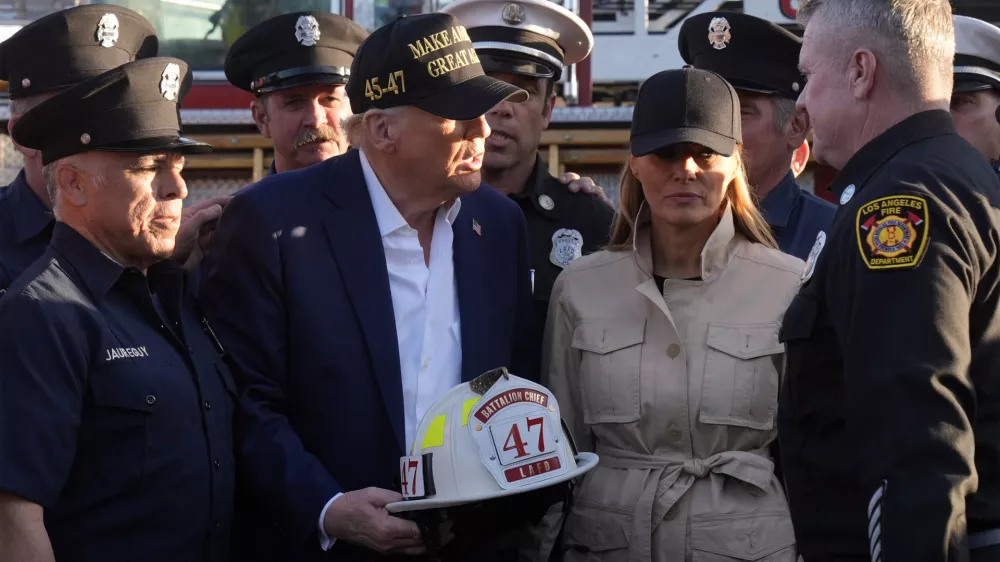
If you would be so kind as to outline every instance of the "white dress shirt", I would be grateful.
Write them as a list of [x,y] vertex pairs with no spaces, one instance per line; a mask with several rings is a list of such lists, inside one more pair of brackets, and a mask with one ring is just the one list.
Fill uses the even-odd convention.
[[[432,405],[443,395],[461,382],[461,340],[460,319],[454,270],[452,224],[460,212],[461,200],[457,199],[450,205],[439,208],[435,217],[428,266],[416,231],[405,220],[387,194],[374,172],[363,151],[359,150],[360,162],[377,220],[386,260],[396,329],[403,399],[406,447],[413,445],[418,425]],[[339,495],[331,499],[322,510],[319,522],[321,544],[326,551],[335,543],[325,533],[323,526],[326,510]]]

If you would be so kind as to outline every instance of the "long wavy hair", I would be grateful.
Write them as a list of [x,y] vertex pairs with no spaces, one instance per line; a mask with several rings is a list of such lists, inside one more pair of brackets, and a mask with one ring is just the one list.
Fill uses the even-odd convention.
[[[731,158],[736,158],[737,172],[726,191],[724,201],[731,207],[735,229],[752,242],[758,243],[774,249],[778,247],[769,226],[757,208],[756,197],[750,187],[741,150],[737,150]],[[619,187],[619,208],[614,221],[610,241],[606,249],[613,251],[631,251],[639,213],[645,198],[641,183],[631,170],[627,162],[622,171]]]

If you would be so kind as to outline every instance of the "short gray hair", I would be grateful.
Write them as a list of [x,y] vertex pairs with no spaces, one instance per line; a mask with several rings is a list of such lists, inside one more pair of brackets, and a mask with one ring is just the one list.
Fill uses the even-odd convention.
[[405,112],[406,106],[399,106],[385,109],[379,109],[373,108],[361,113],[353,114],[347,117],[342,120],[342,126],[351,147],[360,148],[367,139],[367,132],[363,125],[363,119],[366,114],[377,112],[392,116],[397,116]]
[[[72,165],[78,168],[85,167],[82,163],[80,156],[85,153],[73,155],[57,160],[48,164],[43,167],[43,177],[45,182],[46,190],[54,212],[58,215],[57,203],[58,199],[57,195],[59,189],[57,173],[59,169],[62,165]],[[94,183],[99,186],[104,185],[105,179],[102,175],[95,173],[88,169],[91,173]]]
[[955,48],[954,30],[951,5],[947,0],[802,0],[798,13],[798,19],[804,25],[819,14],[847,38],[875,38],[879,62],[886,63],[891,80],[902,87],[911,86],[914,91],[922,93],[933,77],[943,81],[942,86],[947,85],[949,95],[951,89]]
[[796,100],[775,96],[771,98],[773,110],[774,126],[779,134],[783,134],[787,126],[790,122],[797,112]]

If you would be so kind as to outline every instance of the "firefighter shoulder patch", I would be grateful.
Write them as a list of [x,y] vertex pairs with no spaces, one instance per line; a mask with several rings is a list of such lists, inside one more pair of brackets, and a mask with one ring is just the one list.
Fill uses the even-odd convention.
[[858,211],[856,225],[858,244],[862,259],[870,270],[908,269],[917,267],[926,251],[929,229],[929,216],[926,199],[910,195],[895,195],[877,199],[862,205]]

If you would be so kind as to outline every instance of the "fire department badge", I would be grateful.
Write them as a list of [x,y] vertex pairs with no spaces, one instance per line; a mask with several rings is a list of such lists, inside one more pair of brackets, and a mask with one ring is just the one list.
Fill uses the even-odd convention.
[[295,28],[295,34],[296,38],[301,45],[308,47],[316,45],[320,38],[320,30],[318,22],[312,15],[303,15],[298,18]]
[[709,28],[709,33],[708,38],[713,47],[717,50],[725,49],[732,38],[731,33],[731,27],[728,21],[725,17],[716,17],[711,20]]
[[175,63],[168,63],[161,75],[161,80],[159,86],[162,96],[169,101],[173,101],[177,100],[180,88],[180,67]]
[[520,4],[514,3],[508,3],[502,10],[502,18],[508,25],[518,25],[524,22],[525,18],[525,10]]
[[804,283],[810,279],[814,273],[817,261],[825,245],[826,239],[827,237],[825,231],[819,231],[815,242],[808,256],[802,273],[799,280]]
[[929,217],[926,200],[921,197],[906,195],[895,195],[874,200],[862,206],[858,212],[856,226],[859,249],[866,266],[873,270],[902,269],[917,267],[926,251]]
[[555,265],[561,268],[565,268],[576,259],[582,256],[583,240],[582,234],[576,230],[570,229],[559,229],[552,235],[552,248],[550,252],[550,261]]
[[95,33],[96,39],[102,47],[109,48],[113,47],[117,42],[119,38],[119,21],[114,13],[106,13],[100,19]]

